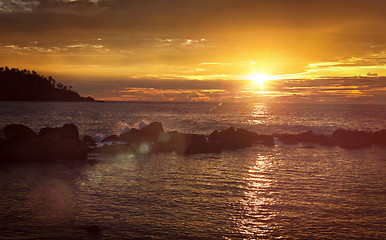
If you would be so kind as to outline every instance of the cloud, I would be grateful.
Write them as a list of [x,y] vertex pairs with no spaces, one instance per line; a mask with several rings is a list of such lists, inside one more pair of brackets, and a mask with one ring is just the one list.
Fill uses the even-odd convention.
[[369,77],[375,77],[379,75],[376,73],[372,73],[368,72],[367,75]]
[[21,0],[4,0],[0,1],[0,13],[4,13],[21,12],[30,12],[34,10],[39,3],[39,1]]
[[[353,24],[357,26],[363,25],[363,22],[375,21],[384,23],[385,19],[383,12],[386,6],[385,1],[371,0],[364,2],[359,0],[325,1],[313,1],[295,0],[290,2],[281,0],[264,1],[248,0],[162,0],[107,0],[93,1],[89,0],[67,1],[62,0],[16,1],[2,1],[1,9],[8,9],[7,12],[17,13],[21,18],[18,22],[14,18],[10,25],[20,24],[27,25],[32,28],[37,25],[42,26],[51,26],[51,21],[42,22],[43,18],[52,20],[56,27],[63,29],[77,27],[86,30],[90,30],[89,25],[95,24],[96,29],[111,29],[141,32],[144,33],[148,31],[175,34],[177,30],[180,33],[195,35],[200,32],[211,33],[255,32],[259,30],[284,29],[300,29],[304,28],[311,29],[344,26],[349,29]],[[28,20],[17,10],[26,9],[25,14],[30,14]],[[78,21],[65,21],[70,20],[69,16],[76,17]]]
[[98,99],[128,101],[132,100],[139,101],[199,101],[232,102],[238,101],[247,102],[265,101],[290,102],[317,102],[321,101],[335,103],[343,102],[360,103],[384,103],[386,96],[383,94],[386,90],[386,77],[357,77],[353,78],[333,78],[280,80],[268,81],[263,91],[252,85],[247,81],[211,80],[207,81],[181,80],[127,80],[104,82],[106,81],[96,81],[86,82],[78,81],[67,83],[61,80],[60,81],[71,85],[83,95],[90,95]]
[[[359,78],[332,79],[331,76],[356,76],[376,73],[380,76],[386,75],[385,68],[386,16],[384,12],[386,1],[372,0],[327,0],[323,1],[293,0],[149,0],[40,0],[33,1],[18,0],[0,0],[0,64],[30,69],[56,76],[67,76],[69,81],[80,78],[77,82],[82,91],[104,97],[121,97],[119,90],[130,88],[137,89],[148,88],[155,92],[174,91],[173,96],[163,94],[167,100],[175,97],[199,100],[218,98],[223,99],[255,99],[260,93],[255,90],[243,90],[233,80],[260,73],[303,79],[269,82],[265,94],[272,97],[321,98],[325,96],[361,96],[351,92],[356,83],[362,93],[371,96],[379,96],[371,90],[381,91],[383,84],[381,77],[373,76],[365,81],[371,89],[366,89]],[[147,96],[134,96],[145,100],[157,98],[146,90]],[[225,91],[208,93],[204,91],[214,89]],[[195,81],[187,79],[210,79],[211,81]],[[304,80],[315,77],[318,81]],[[327,75],[329,80],[319,78]]]

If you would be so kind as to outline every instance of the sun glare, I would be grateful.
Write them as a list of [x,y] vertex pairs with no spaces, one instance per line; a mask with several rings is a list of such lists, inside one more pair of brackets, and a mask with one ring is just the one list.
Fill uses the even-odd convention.
[[257,74],[247,76],[247,80],[250,80],[254,82],[252,83],[261,87],[259,88],[263,88],[264,84],[266,81],[278,79],[276,77],[269,75],[261,73],[255,73]]

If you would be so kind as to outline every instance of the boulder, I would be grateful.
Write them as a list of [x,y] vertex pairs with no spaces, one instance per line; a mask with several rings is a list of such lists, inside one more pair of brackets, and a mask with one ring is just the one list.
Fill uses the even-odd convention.
[[118,136],[116,135],[112,135],[108,136],[101,141],[103,142],[107,142],[118,141]]
[[275,144],[274,137],[270,135],[258,135],[256,141],[261,144],[266,145],[267,145],[271,146]]
[[220,147],[216,144],[209,144],[206,139],[207,138],[203,135],[193,134],[187,134],[186,137],[188,143],[188,147],[185,153],[186,154],[208,153],[220,153],[221,151]]
[[255,132],[246,130],[244,129],[239,128],[237,129],[236,130],[236,137],[238,144],[238,146],[245,147],[251,146],[259,139],[259,135]]
[[131,130],[127,132],[122,134],[118,137],[118,141],[122,141],[130,143],[137,143],[143,141],[144,141],[144,137],[141,135],[141,131],[135,128],[132,128]]
[[361,131],[355,131],[340,129],[336,129],[333,133],[331,137],[332,141],[333,141],[338,145],[343,148],[352,149],[356,149],[366,147],[370,147],[372,143],[371,142],[372,133]]
[[97,141],[93,139],[93,138],[88,135],[84,135],[84,138],[83,136],[82,142],[88,146],[92,146],[90,147],[96,146],[96,143]]
[[73,160],[87,160],[88,147],[85,143],[80,141],[77,126],[73,124],[65,124],[61,127],[53,128],[47,127],[40,130],[38,136],[40,143],[44,149],[41,154],[43,159],[50,160],[60,159]]
[[292,144],[297,144],[299,141],[298,136],[294,134],[280,134],[278,135],[278,139],[281,143],[282,142],[287,145]]
[[240,148],[238,139],[236,129],[232,127],[228,127],[230,128],[220,131],[215,130],[208,136],[208,140],[210,144],[216,145],[220,147],[222,149],[235,149]]
[[155,144],[154,149],[154,151],[159,152],[163,152],[167,153],[170,152],[174,152],[181,155],[184,154],[187,150],[190,144],[187,134],[176,132],[178,131],[170,131],[172,132],[167,132],[168,136],[168,139],[164,141],[159,141]]
[[26,126],[19,124],[13,124],[11,125],[7,125],[4,129],[5,142],[11,144],[24,143],[28,143],[32,141],[36,140],[37,135],[33,130]]
[[159,139],[160,134],[164,132],[164,127],[163,129],[162,123],[158,122],[153,122],[151,123],[140,130],[140,135],[144,137],[145,140],[154,142],[155,141]]
[[238,149],[252,146],[254,143],[258,142],[262,144],[269,145],[273,145],[274,141],[273,137],[268,135],[260,135],[255,132],[239,128],[237,129],[231,127],[221,131],[214,130],[208,137],[209,143],[219,146],[222,149]]
[[50,127],[42,128],[39,132],[38,137],[43,140],[51,140],[56,141],[69,140],[78,141],[79,139],[79,133],[76,125],[72,124],[65,124],[61,127],[52,128]]
[[297,138],[299,142],[312,143],[317,143],[326,139],[327,138],[328,138],[327,136],[320,134],[316,134],[311,130],[305,132],[298,134],[297,133]]
[[167,141],[158,142],[153,149],[157,152],[174,152],[180,155],[190,154],[207,153],[220,153],[221,149],[215,144],[209,144],[204,135],[194,134],[190,134],[180,133],[176,131],[172,131],[167,133],[169,136]]
[[377,144],[386,145],[386,129],[384,129],[379,131],[373,132],[373,133],[370,139],[373,144]]
[[95,153],[99,153],[109,155],[115,155],[119,154],[126,153],[130,152],[131,149],[129,144],[113,144],[111,145],[104,145],[100,147],[96,147],[91,150],[91,152]]

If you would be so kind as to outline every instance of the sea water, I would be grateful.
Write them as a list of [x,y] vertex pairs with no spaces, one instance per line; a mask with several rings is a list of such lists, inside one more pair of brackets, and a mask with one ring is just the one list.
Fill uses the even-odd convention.
[[[86,164],[79,162],[57,162],[49,164],[35,163],[0,166],[0,239],[87,239],[86,227],[97,223],[102,229],[102,239],[384,239],[386,235],[386,148],[381,146],[352,150],[331,147],[294,145],[284,145],[278,142],[273,146],[255,146],[235,151],[224,151],[220,154],[200,154],[185,156],[170,154],[156,154],[139,156],[129,153],[112,156],[95,155],[89,156],[97,160],[95,164]],[[221,103],[44,103],[1,102],[0,107],[0,129],[11,123],[25,124],[36,131],[45,126],[57,127],[67,123],[74,123],[78,126],[80,134],[101,137],[122,132],[143,122],[161,121],[166,131],[176,130],[181,132],[206,134],[232,126],[255,131],[262,134],[285,133],[298,133],[308,130],[329,135],[337,128],[372,131],[386,129],[386,107],[382,105],[271,104]]]

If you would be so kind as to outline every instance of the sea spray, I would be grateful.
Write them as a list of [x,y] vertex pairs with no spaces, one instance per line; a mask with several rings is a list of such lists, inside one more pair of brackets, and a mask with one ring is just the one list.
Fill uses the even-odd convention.
[[114,133],[118,135],[118,136],[127,132],[130,131],[131,127],[126,123],[121,121],[118,121],[117,126],[117,127],[114,132]]

